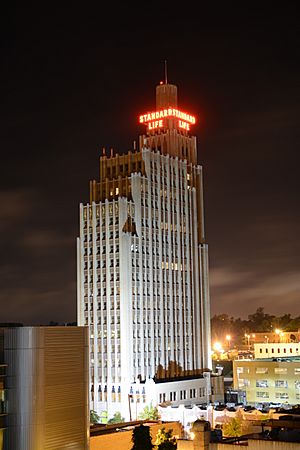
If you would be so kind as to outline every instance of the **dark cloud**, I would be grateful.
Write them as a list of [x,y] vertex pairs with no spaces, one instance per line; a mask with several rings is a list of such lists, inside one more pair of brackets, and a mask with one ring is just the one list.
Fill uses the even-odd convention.
[[[76,264],[75,237],[69,231],[59,226],[60,218],[59,208],[51,203],[45,202],[45,194],[37,191],[22,189],[5,190],[0,193],[0,202],[2,206],[0,214],[0,229],[1,233],[0,250],[0,304],[3,305],[1,313],[1,322],[23,322],[27,324],[49,323],[50,320],[67,322],[76,320],[76,292],[75,269]],[[53,220],[54,214],[57,221]]]
[[[14,228],[18,226],[25,220],[29,217],[32,211],[34,205],[35,199],[35,194],[31,191],[27,189],[14,189],[12,190],[6,190],[0,191],[0,231],[5,233],[5,229],[9,229]],[[2,236],[5,237],[4,233]]]
[[212,314],[227,314],[242,318],[246,318],[260,307],[263,307],[268,314],[281,315],[289,313],[293,316],[299,316],[299,302],[300,282],[299,271],[295,272],[290,272],[278,273],[271,275],[262,274],[258,271],[253,273],[247,272],[232,271],[227,268],[219,268],[210,270],[210,281],[213,298],[218,300],[212,304]]
[[180,105],[196,114],[199,119],[194,131],[197,136],[199,162],[203,165],[206,233],[210,256],[211,306],[214,313],[226,312],[240,317],[262,305],[271,312],[297,313],[300,293],[297,278],[300,273],[299,245],[300,213],[299,163],[300,129],[298,124],[300,109],[298,14],[294,6],[231,6],[227,4],[218,8],[201,5],[201,15],[160,5],[160,21],[155,21],[142,10],[125,5],[124,15],[114,11],[111,21],[81,6],[38,11],[27,6],[14,10],[1,29],[1,82],[0,133],[1,145],[0,212],[0,287],[2,320],[33,322],[76,321],[76,237],[78,233],[78,205],[87,202],[89,179],[98,178],[98,161],[103,145],[121,153],[127,151],[143,130],[136,122],[137,114],[155,105],[155,87],[163,76],[164,60],[168,60],[169,81],[178,85]]
[[70,237],[61,233],[59,233],[53,230],[38,230],[30,230],[23,236],[20,244],[29,250],[36,252],[52,252],[58,248],[63,249],[64,247],[68,247],[74,243]]
[[[37,278],[39,285],[24,282],[24,285],[19,287],[14,286],[13,283],[0,291],[0,304],[6,307],[2,309],[1,322],[20,322],[26,325],[35,325],[48,324],[51,320],[56,321],[65,322],[76,321],[76,302],[70,302],[70,298],[74,298],[75,285],[71,283],[56,287],[58,281],[51,283],[51,279],[44,280],[45,286],[43,287],[39,276]],[[58,279],[59,272],[55,274]]]

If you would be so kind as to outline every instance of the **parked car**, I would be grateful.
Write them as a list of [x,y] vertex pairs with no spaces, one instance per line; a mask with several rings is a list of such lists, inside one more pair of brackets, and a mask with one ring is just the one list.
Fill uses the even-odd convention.
[[246,412],[250,412],[256,409],[256,408],[250,405],[245,405],[244,407],[244,411]]
[[223,411],[226,407],[227,406],[223,404],[219,404],[219,405],[214,406],[214,410],[219,411]]
[[202,410],[207,410],[207,405],[205,404],[201,404],[203,405],[199,405],[199,408]]
[[237,410],[235,407],[231,406],[226,408],[228,410],[226,411],[232,412],[236,412]]

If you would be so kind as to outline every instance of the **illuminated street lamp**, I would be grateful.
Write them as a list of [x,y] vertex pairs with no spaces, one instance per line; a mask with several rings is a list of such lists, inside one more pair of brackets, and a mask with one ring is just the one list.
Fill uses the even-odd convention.
[[215,342],[213,348],[216,352],[222,352],[223,350],[222,346],[220,342]]
[[219,342],[215,342],[213,346],[213,349],[215,354],[217,358],[220,358],[222,353],[224,352],[224,350],[221,343]]
[[227,342],[228,348],[229,351],[230,347],[231,335],[227,334],[225,338]]
[[283,335],[284,334],[281,329],[275,329],[275,332],[278,336],[279,343],[281,340],[281,338]]
[[244,336],[247,340],[248,348],[250,351],[250,334],[245,333]]

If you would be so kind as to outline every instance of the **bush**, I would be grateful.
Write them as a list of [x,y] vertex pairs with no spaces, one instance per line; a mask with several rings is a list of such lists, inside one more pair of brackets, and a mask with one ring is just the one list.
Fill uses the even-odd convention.
[[112,418],[108,420],[107,424],[119,423],[123,423],[125,421],[124,417],[122,417],[120,412],[116,412]]
[[139,419],[146,420],[158,420],[159,418],[158,409],[151,404],[149,406],[145,406],[145,407],[141,413],[139,415]]
[[230,437],[238,437],[242,435],[242,423],[240,419],[235,417],[224,423],[223,428],[223,432],[225,436]]
[[90,412],[90,423],[92,424],[96,424],[100,423],[100,417],[97,413],[96,411],[92,410]]
[[164,426],[158,431],[156,438],[156,440],[155,444],[157,445],[157,450],[174,450],[177,448],[177,444],[175,439],[172,435],[172,429],[169,429],[167,432]]

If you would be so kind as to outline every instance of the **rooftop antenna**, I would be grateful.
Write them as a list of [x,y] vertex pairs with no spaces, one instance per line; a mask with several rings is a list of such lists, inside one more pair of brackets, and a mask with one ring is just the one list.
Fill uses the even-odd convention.
[[165,84],[168,84],[167,79],[167,60],[164,61],[164,65],[165,79]]

